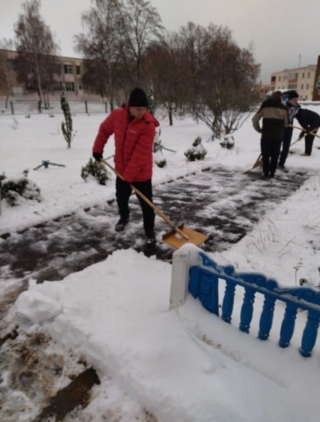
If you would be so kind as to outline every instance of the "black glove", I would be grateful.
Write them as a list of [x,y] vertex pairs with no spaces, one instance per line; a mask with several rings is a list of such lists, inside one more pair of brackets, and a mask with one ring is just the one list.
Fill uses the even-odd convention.
[[96,161],[100,162],[100,161],[103,157],[103,155],[101,153],[93,152],[93,154],[92,154]]

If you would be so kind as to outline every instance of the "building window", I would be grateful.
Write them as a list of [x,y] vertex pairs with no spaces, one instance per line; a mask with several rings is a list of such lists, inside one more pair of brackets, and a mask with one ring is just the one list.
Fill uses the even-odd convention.
[[308,72],[308,78],[310,78],[310,72]]
[[65,64],[64,67],[64,73],[67,74],[73,74],[73,66],[71,65]]
[[276,80],[276,76],[272,76],[271,78],[271,82],[275,82]]
[[306,89],[309,89],[309,84],[306,84]]
[[303,90],[304,89],[304,85],[302,83],[301,85],[301,90]]
[[61,81],[54,81],[54,91],[62,91],[63,89],[63,85]]
[[15,70],[14,65],[14,61],[12,59],[8,59],[7,62],[7,67],[9,71],[11,70]]
[[74,83],[72,82],[67,82],[65,83],[66,89],[66,91],[70,91],[68,92],[73,91],[74,93]]
[[279,83],[281,80],[281,76],[279,76]]
[[289,79],[298,79],[298,73],[292,73],[290,74],[289,75]]
[[288,89],[293,89],[291,90],[297,89],[297,84],[289,84],[288,87]]
[[305,73],[302,73],[302,78],[306,77],[305,76]]
[[81,70],[80,66],[76,66],[76,73],[77,75],[81,75]]

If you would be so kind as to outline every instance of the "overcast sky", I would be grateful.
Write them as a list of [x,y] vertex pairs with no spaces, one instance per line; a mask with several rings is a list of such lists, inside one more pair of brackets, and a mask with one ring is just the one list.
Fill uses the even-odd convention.
[[[261,63],[261,79],[263,83],[269,83],[271,73],[285,69],[317,63],[317,58],[320,53],[319,19],[320,15],[320,0],[174,0],[151,0],[150,3],[157,8],[166,29],[175,30],[190,21],[200,25],[206,26],[211,22],[217,25],[227,26],[233,32],[233,36],[239,46],[247,48],[251,45],[257,62]],[[73,36],[82,31],[81,20],[81,13],[89,8],[91,0],[42,0],[40,13],[55,34],[60,43],[62,56],[77,56],[73,50]],[[25,0],[0,0],[0,39],[14,37],[13,26],[22,10],[21,6]]]

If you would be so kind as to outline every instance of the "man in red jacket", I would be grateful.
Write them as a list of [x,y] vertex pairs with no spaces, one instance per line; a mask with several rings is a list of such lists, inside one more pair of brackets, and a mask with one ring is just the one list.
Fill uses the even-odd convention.
[[[120,217],[114,229],[119,232],[124,230],[129,220],[129,216],[130,212],[128,203],[132,192],[130,184],[134,185],[141,192],[152,202],[152,183],[153,151],[153,144],[155,136],[155,128],[159,126],[159,122],[147,111],[148,103],[145,92],[141,88],[136,88],[131,92],[128,104],[112,111],[110,115],[104,120],[100,126],[93,148],[93,156],[97,161],[101,161],[104,147],[110,136],[114,133],[115,145],[115,155],[114,159],[116,171],[122,175],[124,181],[118,177],[116,179],[116,196]],[[155,239],[154,228],[155,214],[153,209],[141,198],[137,195],[142,209],[144,228],[146,236],[146,247],[153,248],[156,242]]]

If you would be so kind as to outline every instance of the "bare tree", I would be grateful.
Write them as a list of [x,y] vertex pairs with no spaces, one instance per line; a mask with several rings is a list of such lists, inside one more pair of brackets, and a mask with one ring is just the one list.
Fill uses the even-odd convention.
[[164,107],[169,117],[169,124],[173,125],[173,115],[177,113],[181,114],[184,110],[183,104],[183,100],[185,89],[184,81],[185,75],[185,70],[183,66],[183,59],[181,44],[181,39],[176,32],[166,32],[162,39],[151,44],[147,50],[144,68],[154,89],[155,101],[156,105]]
[[82,54],[86,60],[85,65],[85,72],[83,76],[83,82],[87,85],[94,86],[97,92],[102,98],[107,97],[113,110],[114,105],[115,83],[119,58],[119,23],[120,19],[119,14],[119,9],[116,0],[91,0],[93,6],[87,11],[82,14],[82,22],[87,31],[75,36],[75,49]]
[[8,101],[9,97],[12,93],[12,86],[10,78],[10,71],[7,53],[6,51],[14,49],[13,48],[13,41],[5,38],[0,42],[0,49],[4,50],[5,51],[0,51],[0,86],[6,93],[5,108],[9,107],[8,106]]
[[18,74],[18,78],[20,82],[24,82],[30,86],[34,86],[39,96],[40,106],[43,102],[47,106],[48,98],[45,97],[45,92],[48,93],[52,85],[55,66],[55,57],[59,49],[58,45],[54,40],[53,34],[50,29],[44,22],[40,14],[40,0],[28,0],[22,5],[23,13],[19,15],[18,21],[15,25],[16,45],[16,50],[18,54],[15,60],[15,67]]
[[120,44],[120,48],[122,64],[126,72],[127,77],[130,84],[141,84],[142,74],[142,69],[144,54],[149,44],[154,40],[161,39],[162,34],[164,29],[161,18],[155,7],[152,6],[149,1],[141,0],[116,0],[120,18],[119,20]]
[[207,66],[207,55],[209,38],[207,30],[203,27],[190,22],[187,25],[180,28],[180,34],[182,45],[184,59],[185,77],[185,87],[187,88],[185,91],[184,101],[188,103],[190,108],[194,112],[196,106],[201,100],[201,92],[203,91],[205,80],[205,73]]
[[218,138],[222,132],[231,133],[241,126],[248,117],[252,109],[258,100],[254,86],[260,69],[260,65],[256,64],[252,55],[247,49],[240,49],[232,38],[231,31],[227,28],[218,27],[211,24],[207,30],[209,40],[206,55],[206,65],[204,71],[203,78],[204,84],[202,84],[199,94],[201,99],[197,104],[194,114],[196,118],[206,123]]

